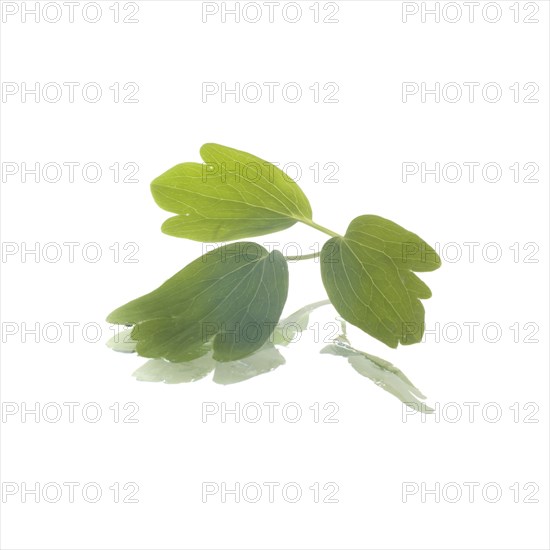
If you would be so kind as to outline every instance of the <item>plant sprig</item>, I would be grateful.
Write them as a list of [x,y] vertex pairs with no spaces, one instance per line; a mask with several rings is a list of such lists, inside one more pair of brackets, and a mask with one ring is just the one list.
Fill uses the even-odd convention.
[[[421,300],[431,297],[431,290],[414,272],[432,271],[441,266],[440,258],[430,246],[418,236],[393,222],[375,215],[362,215],[351,221],[345,234],[341,235],[313,221],[311,204],[301,188],[284,172],[269,162],[242,151],[215,144],[206,144],[199,151],[204,162],[178,164],[155,179],[151,185],[153,198],[161,208],[175,214],[163,223],[162,231],[168,235],[203,242],[235,242],[223,245],[196,259],[154,291],[115,310],[107,317],[109,322],[133,326],[131,335],[139,355],[176,361],[192,360],[211,351],[216,361],[233,361],[250,355],[264,346],[278,323],[285,304],[288,290],[288,262],[320,257],[322,280],[330,300],[341,317],[390,347],[421,342],[424,329],[424,309]],[[240,240],[268,234],[289,228],[299,221],[330,236],[319,253],[285,257],[278,251],[269,252],[258,244]]]

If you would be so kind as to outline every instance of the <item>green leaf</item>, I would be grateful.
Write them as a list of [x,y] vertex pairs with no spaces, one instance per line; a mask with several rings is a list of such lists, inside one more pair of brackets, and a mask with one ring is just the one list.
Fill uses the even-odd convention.
[[161,229],[167,234],[203,242],[222,242],[263,235],[285,229],[302,220],[311,221],[312,213],[308,199],[295,182],[281,170],[270,163],[248,153],[216,144],[204,144],[199,152],[206,164],[192,163],[179,164],[155,179],[151,185],[152,196],[160,207],[177,215],[166,220]]
[[322,349],[321,353],[345,357],[353,368],[360,374],[372,380],[375,384],[396,397],[413,410],[428,413],[435,411],[423,402],[426,398],[419,389],[415,387],[403,372],[384,359],[365,353],[350,346],[348,341],[344,336],[340,336],[331,344]]
[[139,355],[151,358],[162,358],[175,362],[189,361],[207,353],[212,344],[214,360],[229,361],[243,358],[257,350],[267,341],[280,317],[288,293],[288,265],[280,252],[274,251],[270,253],[258,244],[249,242],[240,242],[219,247],[192,262],[154,291],[115,310],[107,318],[108,322],[134,326],[130,338],[136,342],[136,350]]
[[431,290],[412,272],[433,271],[442,263],[434,250],[415,234],[388,220],[377,216],[366,215],[353,219],[344,237],[334,237],[325,243],[321,252],[321,271],[323,282],[332,303],[342,317],[377,339],[394,348],[400,343],[404,345],[420,342],[424,331],[424,308],[419,298],[430,298]]

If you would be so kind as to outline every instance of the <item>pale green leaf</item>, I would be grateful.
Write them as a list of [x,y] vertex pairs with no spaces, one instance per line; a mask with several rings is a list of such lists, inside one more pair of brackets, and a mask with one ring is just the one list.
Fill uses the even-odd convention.
[[137,342],[136,350],[139,355],[152,358],[161,358],[175,362],[189,361],[206,353],[211,342],[214,360],[227,361],[239,359],[248,355],[259,349],[269,338],[280,317],[288,293],[288,269],[286,261],[279,251],[269,252],[256,243],[240,242],[219,247],[192,262],[154,291],[119,308],[110,314],[106,321],[117,324],[134,325],[130,338]]
[[321,270],[323,282],[331,301],[338,312],[344,319],[391,347],[396,347],[400,343],[404,345],[420,342],[424,331],[424,308],[419,298],[430,298],[431,290],[413,272],[431,271],[437,269],[441,262],[434,250],[415,234],[388,220],[377,216],[367,215],[353,219],[344,237],[334,237],[325,243],[321,252]]
[[281,170],[272,164],[248,153],[216,144],[204,144],[199,152],[205,164],[185,163],[175,166],[154,180],[151,185],[152,196],[160,207],[177,215],[166,220],[161,231],[170,235],[205,242],[222,242],[263,235],[285,229],[302,220],[311,220],[312,212],[308,199],[295,182]]

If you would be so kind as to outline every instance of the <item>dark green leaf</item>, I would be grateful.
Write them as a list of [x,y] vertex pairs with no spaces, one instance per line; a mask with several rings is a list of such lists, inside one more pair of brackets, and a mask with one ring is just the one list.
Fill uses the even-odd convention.
[[199,152],[206,164],[192,163],[179,164],[155,179],[151,186],[153,197],[160,207],[177,215],[165,221],[161,230],[170,235],[205,242],[222,242],[263,235],[288,228],[300,220],[311,220],[312,212],[308,199],[294,181],[281,170],[270,163],[250,154],[217,144],[204,144]]
[[196,259],[154,291],[119,308],[110,314],[106,321],[117,324],[134,325],[130,338],[136,342],[136,350],[139,355],[152,358],[162,358],[175,362],[188,361],[205,354],[212,344],[214,360],[229,361],[243,358],[257,350],[267,341],[279,319],[286,300],[288,288],[288,269],[286,261],[279,251],[269,253],[257,243],[240,242],[222,246]]
[[334,237],[325,243],[321,252],[321,270],[323,282],[332,303],[342,317],[377,339],[394,348],[400,343],[404,345],[420,342],[424,331],[424,308],[419,298],[429,298],[432,292],[413,272],[431,271],[437,269],[441,262],[436,252],[419,237],[390,221],[377,216],[366,215],[353,219],[344,237]]

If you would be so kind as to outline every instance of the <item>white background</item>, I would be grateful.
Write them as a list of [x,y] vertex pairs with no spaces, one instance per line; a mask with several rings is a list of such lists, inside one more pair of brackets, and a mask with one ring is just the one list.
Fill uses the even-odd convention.
[[[457,24],[418,13],[403,21],[401,1],[338,1],[337,23],[314,23],[313,2],[300,2],[302,15],[292,24],[293,8],[281,2],[271,23],[265,5],[259,23],[221,21],[221,10],[203,22],[201,1],[139,1],[134,23],[114,23],[113,1],[100,2],[103,16],[95,24],[84,21],[80,2],[71,24],[66,6],[59,22],[22,20],[23,4],[3,2],[1,80],[17,84],[19,92],[2,96],[2,404],[2,549],[351,548],[393,549],[464,548],[548,549],[548,101],[549,3],[519,2],[519,23],[514,22],[513,2],[493,2],[486,16],[502,11],[499,21],[487,22],[479,5],[470,23],[466,5]],[[299,163],[303,173],[299,183],[312,203],[315,221],[341,233],[357,214],[379,214],[405,226],[442,250],[443,268],[422,276],[434,293],[425,303],[427,328],[438,332],[419,345],[392,350],[351,327],[351,344],[395,363],[441,412],[423,421],[421,415],[406,416],[401,402],[354,371],[343,358],[320,354],[312,329],[283,352],[287,363],[272,372],[235,385],[221,386],[209,380],[173,385],[136,381],[132,374],[146,360],[113,352],[104,345],[113,332],[104,319],[113,308],[153,289],[201,253],[201,244],[162,235],[160,225],[168,215],[154,204],[148,186],[153,178],[180,161],[199,161],[199,147],[206,142],[221,143],[281,164]],[[418,175],[402,182],[402,163],[495,162],[503,169],[500,182],[485,182],[479,167],[474,182],[421,181]],[[292,264],[286,314],[325,296],[316,262]],[[273,102],[202,96],[203,82],[280,83]],[[258,423],[201,416],[203,404],[280,403],[273,423],[264,415]],[[266,490],[258,504],[215,495],[202,502],[202,483],[281,483],[271,504]],[[478,82],[472,103],[465,96],[457,103],[418,94],[402,99],[402,83]],[[21,163],[36,164],[78,162],[73,183],[65,171],[59,182],[21,178]],[[295,227],[257,242],[300,243],[305,253],[325,236],[309,228]],[[24,503],[20,488],[78,482],[73,503],[66,491],[56,503],[29,494]],[[65,92],[59,102],[21,95],[20,87],[58,83]],[[65,411],[57,422],[5,412],[31,408],[56,403]],[[109,165],[137,163],[137,183],[115,183]],[[315,503],[310,485],[338,484],[337,503]],[[138,484],[137,503],[115,503],[111,485]],[[538,164],[537,182],[514,182],[510,165]],[[137,83],[136,103],[115,102],[110,85]],[[315,422],[309,406],[337,403],[336,423]],[[338,164],[337,182],[315,182],[310,165]],[[313,316],[323,340],[330,336],[323,326],[336,320],[334,310],[325,307]],[[138,406],[135,423],[114,420],[114,404]],[[304,492],[298,503],[288,503],[279,488],[290,481],[299,484]],[[287,422],[279,412],[288,402],[297,402],[304,415],[298,423]],[[101,85],[104,97],[94,104],[83,99],[81,90],[90,81]],[[82,176],[81,165],[91,162],[100,164],[104,176],[94,184]],[[300,84],[304,97],[294,104],[279,93],[288,81]],[[86,483],[97,483],[104,491],[98,503],[85,502],[81,488]],[[421,487],[432,489],[458,483],[463,497],[453,504],[454,492],[421,495]],[[480,91],[490,81],[503,89],[500,101],[487,102]],[[83,418],[82,406],[97,402],[103,414],[96,424]],[[85,261],[81,249],[96,242],[103,254],[97,262]],[[488,502],[481,490],[489,482],[503,490],[499,502]],[[47,243],[56,243],[64,252],[56,262],[40,255]],[[322,86],[337,83],[336,103],[324,103]],[[537,103],[525,103],[524,83],[538,85]],[[124,262],[126,243],[136,243],[135,263]],[[332,3],[320,2],[321,20],[332,12]],[[310,85],[321,84],[321,101],[315,103]],[[133,11],[128,2],[119,2],[121,19]],[[64,82],[78,82],[73,103]],[[65,402],[79,403],[72,423]],[[403,482],[419,492],[403,499]],[[479,483],[470,503],[466,483]],[[66,242],[78,243],[71,263]],[[20,254],[38,243],[39,256]],[[495,325],[503,331],[499,340],[490,343]],[[521,83],[518,103],[509,87]],[[39,334],[22,336],[39,322]],[[478,323],[470,340],[466,323]],[[469,418],[467,402],[479,403]],[[519,503],[509,487],[518,484]],[[113,243],[122,248],[115,262]],[[74,339],[65,323],[75,323]],[[511,326],[520,327],[516,343]],[[454,343],[457,324],[463,332]],[[96,341],[96,322],[103,333]]]

